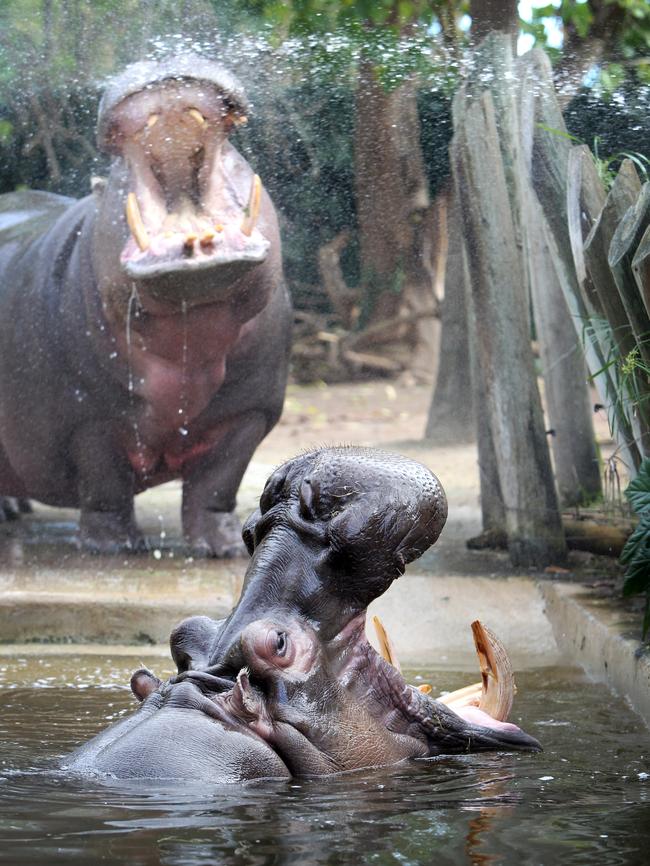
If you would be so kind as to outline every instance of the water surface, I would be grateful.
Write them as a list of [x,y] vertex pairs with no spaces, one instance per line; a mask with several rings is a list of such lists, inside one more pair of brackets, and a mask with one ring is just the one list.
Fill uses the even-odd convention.
[[[93,863],[192,866],[199,864],[431,864],[642,864],[650,847],[650,734],[639,718],[603,686],[588,682],[578,669],[544,669],[518,676],[519,692],[513,718],[544,743],[543,754],[490,754],[443,758],[317,780],[265,782],[240,786],[182,786],[73,779],[51,769],[57,758],[135,706],[125,685],[129,670],[119,658],[108,668],[96,659],[82,658],[62,669],[52,659],[0,662],[0,861],[7,864]],[[467,685],[469,675],[438,672],[421,674],[438,689]]]

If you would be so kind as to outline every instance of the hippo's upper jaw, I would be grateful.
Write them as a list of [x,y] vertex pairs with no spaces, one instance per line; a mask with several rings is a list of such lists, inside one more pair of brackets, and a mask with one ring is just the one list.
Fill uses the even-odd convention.
[[121,254],[121,263],[128,276],[139,281],[156,279],[174,272],[221,268],[227,272],[221,282],[229,287],[245,270],[265,260],[270,244],[257,227],[263,191],[261,183],[226,141],[231,128],[246,121],[246,98],[235,79],[216,65],[199,57],[182,68],[149,63],[137,64],[110,85],[99,109],[99,146],[124,160],[127,179],[122,206],[130,234]]

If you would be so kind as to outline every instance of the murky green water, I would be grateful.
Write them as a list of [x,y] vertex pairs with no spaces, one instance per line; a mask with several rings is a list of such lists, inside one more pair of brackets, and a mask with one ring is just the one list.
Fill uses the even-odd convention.
[[[94,863],[190,866],[221,863],[234,864],[631,864],[646,862],[650,845],[650,734],[641,721],[603,687],[587,682],[580,671],[569,669],[544,670],[520,676],[515,719],[545,744],[544,754],[462,756],[408,764],[325,779],[209,788],[74,780],[50,769],[55,759],[134,706],[129,692],[117,685],[125,676],[120,660],[108,674],[96,661],[81,659],[77,678],[61,677],[52,662],[14,664],[0,674],[0,862],[13,864]],[[467,676],[438,672],[427,678],[438,688],[466,685]]]

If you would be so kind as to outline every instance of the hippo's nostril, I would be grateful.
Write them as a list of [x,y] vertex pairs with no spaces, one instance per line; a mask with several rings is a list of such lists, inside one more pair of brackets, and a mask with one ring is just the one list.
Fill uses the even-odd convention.
[[317,518],[318,498],[318,485],[308,478],[304,478],[300,486],[299,499],[300,515],[307,520],[314,520]]

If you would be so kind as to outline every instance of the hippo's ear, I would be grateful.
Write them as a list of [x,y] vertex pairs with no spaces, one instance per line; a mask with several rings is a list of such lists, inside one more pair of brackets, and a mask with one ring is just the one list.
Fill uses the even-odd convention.
[[192,669],[201,669],[208,666],[212,648],[225,620],[216,621],[206,616],[194,616],[183,621],[175,627],[170,636],[170,643],[171,653],[179,673]]
[[134,695],[142,702],[154,691],[162,685],[162,681],[146,668],[141,668],[134,672],[130,681],[130,686]]
[[261,513],[258,507],[248,518],[247,518],[242,527],[242,538],[250,556],[252,556],[256,544],[255,533],[255,529],[258,522],[261,517]]
[[417,558],[436,541],[446,521],[447,503],[441,487],[435,478],[435,490],[428,490],[425,495],[413,489],[411,496],[397,495],[392,490],[376,491],[354,501],[331,520],[328,531],[330,553],[328,557],[337,594],[350,596],[367,604],[387,590],[393,580],[403,573],[407,564]]

